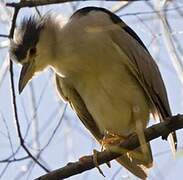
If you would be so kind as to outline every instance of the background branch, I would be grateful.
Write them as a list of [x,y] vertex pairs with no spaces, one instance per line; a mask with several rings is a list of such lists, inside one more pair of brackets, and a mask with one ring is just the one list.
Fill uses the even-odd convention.
[[[42,6],[44,5],[55,4],[68,2],[79,1],[77,0],[35,0],[37,1],[33,0],[31,2],[31,0],[29,1],[22,1],[19,3],[8,3],[6,4],[7,6],[19,8],[28,7]],[[139,1],[150,1],[148,0],[114,0],[117,1],[126,1],[130,2]],[[91,0],[81,0],[84,1],[93,1]],[[112,1],[110,0],[105,0],[108,1]],[[97,0],[95,1],[99,1],[101,0]]]
[[[93,159],[93,155],[89,155],[91,156],[85,156],[83,161],[80,160],[76,162],[72,163],[68,163],[66,166],[51,172],[47,174],[36,179],[37,180],[56,180],[70,177],[71,176],[84,172],[91,169],[95,167],[95,165]],[[152,126],[146,129],[145,129],[144,133],[146,138],[146,142],[148,142],[161,136],[165,140],[168,135],[168,134],[176,130],[183,128],[183,115],[178,115],[167,119],[167,120],[161,123]],[[97,161],[99,165],[106,163],[107,163],[112,160],[131,150],[135,149],[140,145],[138,139],[137,135],[132,135],[129,139],[122,142],[118,147],[114,148],[111,149],[115,150],[112,152],[107,151],[99,152],[97,155]],[[116,150],[114,149],[119,149],[119,147],[123,151],[122,153],[118,153],[114,152]]]
[[9,36],[4,34],[0,34],[0,37],[8,38]]
[[[26,146],[24,140],[23,136],[22,135],[19,121],[18,116],[18,111],[16,103],[16,96],[14,82],[14,78],[13,63],[10,58],[10,81],[12,92],[11,90],[12,94],[13,108],[14,112],[14,116],[17,130],[19,139],[20,141],[20,143],[23,148],[29,156],[30,157],[43,169],[47,172],[49,172],[49,170],[36,159],[29,150]],[[13,38],[15,28],[16,24],[16,20],[20,9],[19,7],[15,7],[14,14],[13,16],[12,23],[10,31],[9,38]]]

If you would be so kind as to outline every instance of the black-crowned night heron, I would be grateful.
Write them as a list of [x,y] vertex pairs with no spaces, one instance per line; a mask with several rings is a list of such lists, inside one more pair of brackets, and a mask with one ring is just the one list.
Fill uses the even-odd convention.
[[[150,112],[154,117],[158,116],[161,122],[167,117],[171,116],[171,112],[164,84],[159,69],[143,43],[133,30],[128,26],[117,16],[111,12],[105,9],[96,7],[86,7],[75,12],[64,26],[57,16],[48,14],[40,18],[32,17],[23,20],[22,24],[17,30],[14,38],[11,43],[10,52],[11,58],[22,64],[22,68],[19,83],[19,92],[21,92],[30,79],[31,80],[35,73],[44,70],[47,66],[51,67],[56,74],[56,83],[58,91],[63,99],[68,102],[86,127],[101,144],[106,148],[116,144],[125,139],[135,132],[138,134],[141,145],[145,142],[143,131],[148,124]],[[146,146],[137,149],[132,153],[124,155],[116,160],[134,174],[142,179],[147,178],[146,169],[152,166],[152,157],[150,145],[145,143]],[[169,137],[172,149],[176,150],[176,136],[173,132]]]

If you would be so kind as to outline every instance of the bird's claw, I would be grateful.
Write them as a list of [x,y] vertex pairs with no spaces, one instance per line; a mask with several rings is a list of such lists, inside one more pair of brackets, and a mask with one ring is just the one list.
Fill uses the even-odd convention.
[[108,162],[106,163],[109,168],[111,168],[111,164],[112,163]]
[[101,174],[104,178],[105,176],[103,172],[100,168],[98,163],[97,158],[98,151],[94,149],[93,152],[93,161],[95,165],[95,166],[98,170],[100,174]]

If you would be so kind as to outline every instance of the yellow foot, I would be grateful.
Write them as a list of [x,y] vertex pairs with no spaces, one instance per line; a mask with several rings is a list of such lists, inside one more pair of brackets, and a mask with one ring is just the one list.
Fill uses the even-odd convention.
[[107,147],[112,146],[114,146],[118,144],[128,138],[128,136],[122,136],[107,132],[107,133],[103,138],[101,141],[102,146],[102,150],[107,149]]

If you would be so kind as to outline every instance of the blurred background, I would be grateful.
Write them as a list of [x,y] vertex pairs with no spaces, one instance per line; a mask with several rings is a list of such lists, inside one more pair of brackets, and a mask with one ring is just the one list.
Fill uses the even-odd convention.
[[[14,64],[13,68],[16,93],[16,100],[21,133],[25,145],[30,152],[48,169],[53,170],[61,167],[65,165],[69,162],[76,161],[82,156],[91,154],[94,149],[100,150],[100,147],[81,123],[69,106],[59,99],[55,88],[54,75],[52,71],[48,69],[34,78],[19,96],[18,92],[18,80],[21,66]],[[33,8],[22,8],[17,16],[17,26],[23,18],[31,15],[40,13],[42,15],[48,12],[52,12],[57,13],[63,16],[63,23],[78,9],[87,6],[98,6],[106,8],[112,11],[122,18],[139,36],[143,41],[158,65],[162,74],[168,94],[171,109],[174,115],[183,113],[183,4],[182,0],[144,0],[138,1],[130,2],[82,1],[64,3],[53,5],[49,5]],[[36,178],[45,173],[43,169],[35,163],[33,159],[28,155],[20,144],[20,139],[17,132],[17,126],[14,119],[14,111],[12,103],[12,91],[10,83],[9,62],[9,53],[8,55],[9,40],[7,36],[9,34],[13,12],[13,8],[6,7],[6,2],[18,2],[16,1],[10,1],[0,0],[0,179],[5,180],[28,180]],[[160,138],[151,142],[154,159],[154,165],[149,172],[148,180],[170,180],[182,178],[183,156],[182,148],[183,144],[182,130],[178,130],[178,151],[175,158],[172,157],[168,143]],[[133,180],[137,179],[125,169],[120,166],[114,161],[112,161],[112,166],[110,169],[105,165],[100,166],[106,177],[101,176],[96,168],[79,175],[68,178],[71,180],[98,180],[102,179],[109,180]],[[155,122],[151,120],[149,126]]]

